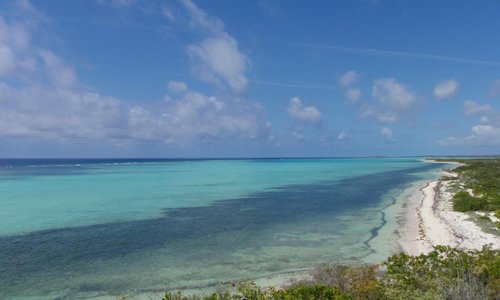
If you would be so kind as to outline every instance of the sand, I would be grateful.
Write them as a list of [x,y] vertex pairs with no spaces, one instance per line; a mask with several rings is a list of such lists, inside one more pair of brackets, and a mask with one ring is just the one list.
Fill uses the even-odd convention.
[[[411,255],[416,255],[425,254],[433,250],[433,246],[439,245],[443,245],[455,247],[466,250],[480,249],[485,245],[490,245],[492,249],[500,249],[500,234],[498,235],[484,232],[477,224],[472,221],[469,214],[453,211],[451,202],[452,194],[449,190],[450,181],[435,180],[425,183],[424,187],[416,188],[406,195],[403,206],[404,208],[398,220],[401,227],[399,231],[400,235],[400,242],[401,250]],[[443,171],[443,176],[452,177],[456,177],[457,174]]]

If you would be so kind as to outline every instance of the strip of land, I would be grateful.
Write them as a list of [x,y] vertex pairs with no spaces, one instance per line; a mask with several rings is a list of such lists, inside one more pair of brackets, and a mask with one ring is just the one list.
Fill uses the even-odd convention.
[[[486,245],[490,245],[491,249],[500,249],[500,230],[496,235],[494,228],[491,233],[487,233],[474,221],[472,216],[477,213],[473,212],[469,213],[457,212],[453,210],[453,194],[450,187],[451,177],[457,178],[458,174],[448,171],[443,171],[443,176],[441,179],[428,182],[422,187],[414,190],[406,196],[404,206],[405,207],[400,217],[399,224],[403,227],[399,231],[401,236],[400,241],[400,245],[403,251],[411,255],[427,254],[437,245],[444,245],[466,250],[479,249]],[[491,218],[495,218],[492,213],[481,213],[486,214]]]

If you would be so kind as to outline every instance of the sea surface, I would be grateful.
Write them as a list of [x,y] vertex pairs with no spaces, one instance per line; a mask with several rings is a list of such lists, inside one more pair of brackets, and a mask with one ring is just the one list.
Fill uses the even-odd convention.
[[307,270],[322,262],[347,263],[380,262],[396,250],[395,214],[401,193],[416,182],[437,177],[442,164],[427,163],[418,158],[332,158],[325,159],[151,160],[146,159],[56,160],[0,160],[0,299],[83,299],[97,297],[141,294],[179,288],[204,288],[234,280],[252,279]]

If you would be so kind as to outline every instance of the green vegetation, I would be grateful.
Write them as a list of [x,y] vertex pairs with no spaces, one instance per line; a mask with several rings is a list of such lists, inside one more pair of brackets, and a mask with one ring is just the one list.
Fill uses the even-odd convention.
[[[452,170],[460,175],[459,182],[463,190],[455,194],[453,198],[454,204],[454,209],[461,212],[482,210],[483,211],[494,211],[500,208],[500,158],[482,158],[480,159],[442,159],[437,161],[456,162],[464,164]],[[467,192],[472,190],[472,193]]]
[[454,194],[453,199],[453,209],[460,212],[475,211],[486,210],[488,207],[488,201],[484,198],[480,198],[472,196],[467,192],[461,191]]
[[500,295],[500,252],[485,248],[480,251],[464,251],[438,245],[430,254],[415,257],[404,254],[394,255],[386,261],[387,272],[381,279],[383,292],[386,299],[497,299]]
[[482,221],[492,222],[491,218],[489,216],[483,215],[479,217],[478,216],[478,220],[484,220]]
[[167,291],[161,300],[234,300],[238,299],[257,300],[330,299],[346,300],[351,299],[479,299],[500,299],[500,251],[490,249],[486,247],[479,251],[465,251],[443,246],[437,246],[428,255],[412,256],[403,253],[394,255],[381,265],[367,265],[354,267],[339,265],[324,264],[316,268],[311,274],[312,279],[298,282],[282,289],[272,288],[261,288],[250,282],[240,283],[236,287],[232,285],[222,290],[206,296],[186,296],[179,292]]

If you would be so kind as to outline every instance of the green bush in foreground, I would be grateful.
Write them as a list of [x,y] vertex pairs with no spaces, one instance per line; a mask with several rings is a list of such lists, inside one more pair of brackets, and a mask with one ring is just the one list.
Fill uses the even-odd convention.
[[184,296],[179,292],[167,292],[162,300],[233,300],[237,299],[258,300],[329,299],[339,300],[358,299],[500,299],[500,251],[487,248],[477,251],[465,251],[443,246],[437,246],[428,255],[412,256],[403,253],[391,256],[382,266],[368,265],[353,267],[338,265],[323,264],[313,271],[311,280],[301,281],[283,289],[267,288],[261,288],[250,282],[239,284],[236,291],[230,289],[207,296]]
[[343,292],[338,287],[330,287],[323,285],[309,285],[303,284],[297,285],[281,290],[271,288],[267,289],[258,288],[253,282],[241,283],[238,287],[238,293],[233,293],[226,291],[219,293],[214,293],[208,296],[184,296],[179,292],[173,293],[168,291],[162,299],[163,300],[237,300],[245,299],[250,300],[268,300],[272,299],[281,300],[292,300],[296,299],[313,300],[317,299],[324,300],[330,299],[333,300],[351,300],[355,298]]

